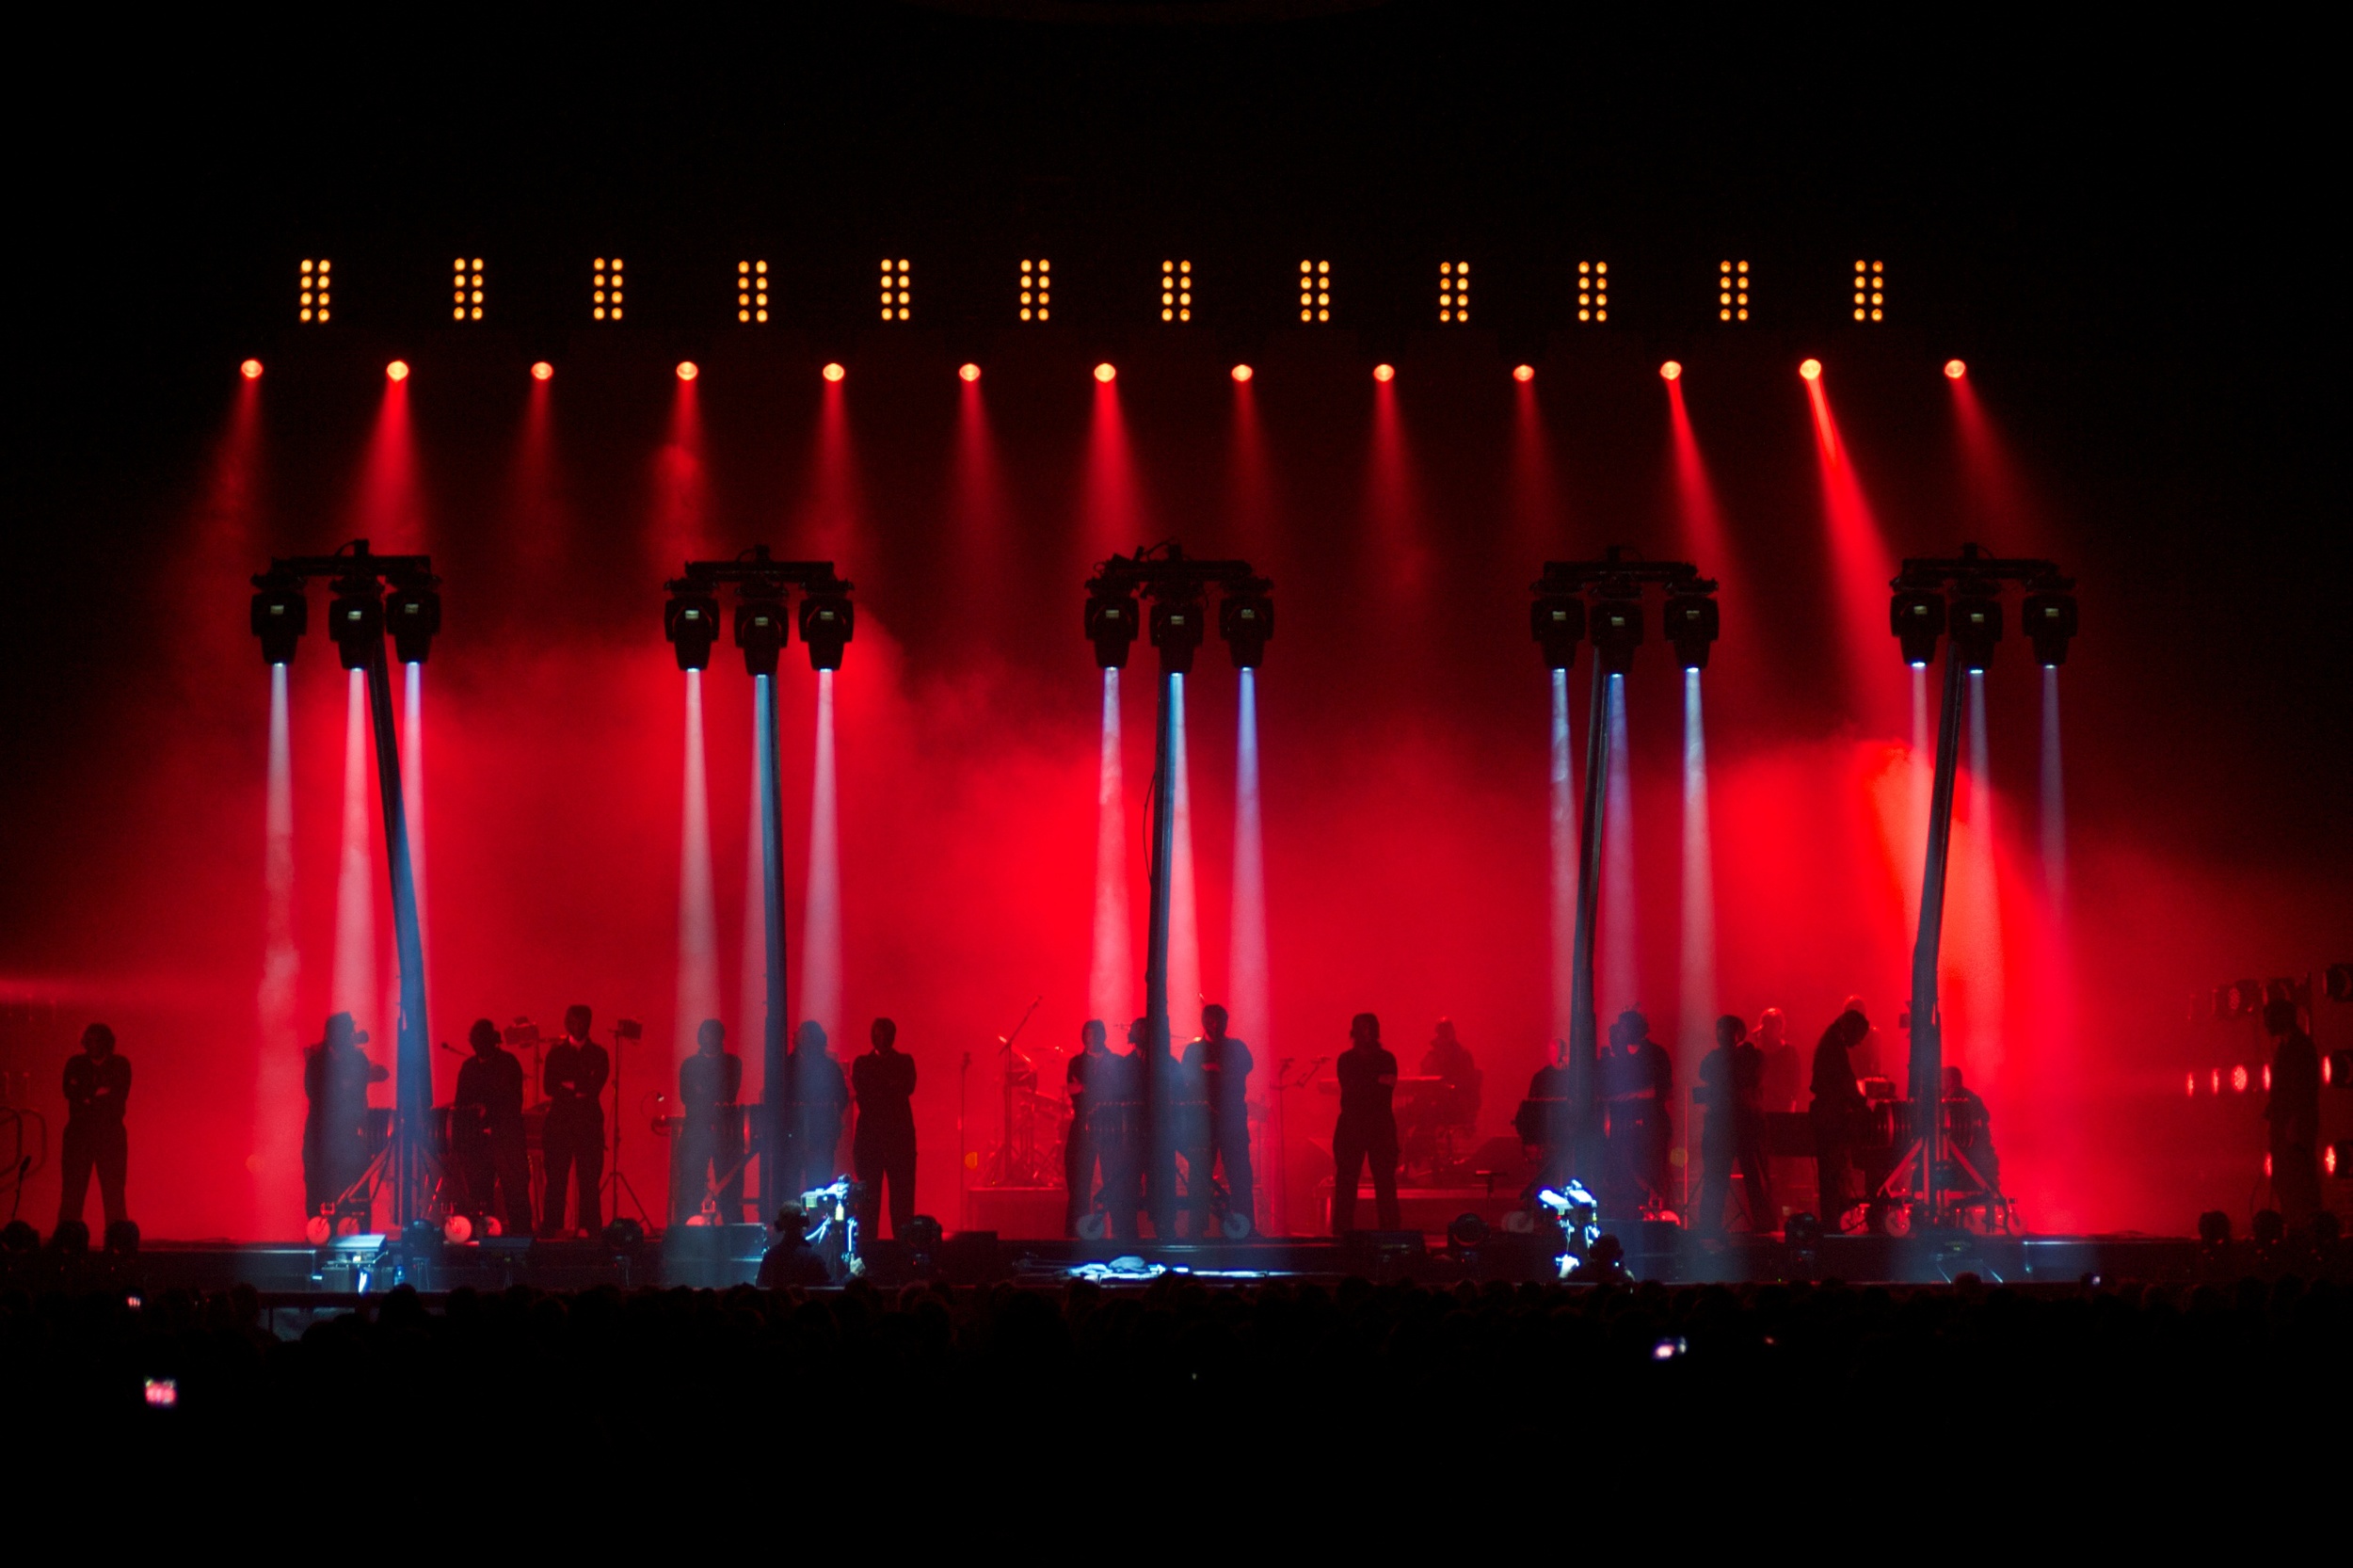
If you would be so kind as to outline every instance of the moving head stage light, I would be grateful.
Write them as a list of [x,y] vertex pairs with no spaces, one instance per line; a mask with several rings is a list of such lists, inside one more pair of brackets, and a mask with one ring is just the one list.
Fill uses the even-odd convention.
[[[2026,623],[2038,659],[2047,668],[2062,663],[2075,625],[2073,582],[2047,559],[1999,559],[1968,543],[1955,558],[1906,558],[1901,573],[1892,581],[1891,629],[1908,664],[1920,668],[1931,661],[1940,633],[1949,632],[1952,647],[1943,683],[1912,979],[1909,1080],[1913,1100],[1924,1101],[1941,1080],[1943,1023],[1939,1004],[1939,962],[1964,693],[1961,677],[1986,673],[2003,632],[2002,589],[2009,583],[2025,586]],[[1880,1191],[1909,1195],[1913,1211],[1935,1226],[1952,1224],[1969,1196],[1949,1187],[1949,1134],[1939,1125],[1919,1126]]]
[[766,546],[758,546],[730,561],[688,562],[681,577],[666,584],[670,596],[664,608],[664,635],[673,646],[680,670],[707,670],[720,630],[719,586],[733,583],[739,591],[733,617],[733,644],[744,651],[747,674],[774,676],[792,626],[788,591],[798,587],[805,596],[799,607],[799,630],[813,670],[839,671],[856,627],[851,583],[836,576],[832,563],[774,560]]
[[1705,669],[1721,628],[1716,581],[1703,578],[1691,563],[1627,560],[1623,547],[1612,546],[1599,561],[1545,563],[1545,574],[1534,585],[1529,628],[1549,670],[1573,668],[1577,645],[1590,634],[1603,673],[1622,675],[1630,672],[1636,650],[1644,641],[1643,592],[1647,585],[1663,586],[1667,593],[1662,629],[1683,669]]
[[315,576],[334,583],[328,627],[344,669],[363,673],[375,750],[399,975],[394,1122],[386,1155],[395,1224],[407,1226],[423,1220],[437,1178],[427,1133],[432,1084],[422,936],[385,639],[389,630],[402,663],[424,663],[440,624],[439,584],[426,555],[378,556],[360,538],[330,556],[280,558],[252,579],[251,625],[269,664],[290,664],[307,625],[306,584]]
[[1153,600],[1148,622],[1152,645],[1160,650],[1161,674],[1190,674],[1207,629],[1206,593],[1214,588],[1221,597],[1217,626],[1238,670],[1259,668],[1273,632],[1273,584],[1241,560],[1190,560],[1174,541],[1106,560],[1089,584],[1084,626],[1101,668],[1123,668],[1141,621],[1140,596]]

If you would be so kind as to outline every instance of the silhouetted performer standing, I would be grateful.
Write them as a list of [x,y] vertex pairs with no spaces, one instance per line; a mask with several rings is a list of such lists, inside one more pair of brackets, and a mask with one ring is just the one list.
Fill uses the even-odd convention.
[[[474,1055],[461,1064],[453,1101],[452,1149],[471,1208],[481,1214],[500,1213],[506,1236],[526,1237],[533,1233],[533,1221],[523,1109],[524,1069],[519,1058],[504,1047],[498,1026],[484,1017],[472,1026],[468,1040]],[[550,1176],[550,1205],[561,1206],[560,1191]]]
[[2299,1024],[2296,1002],[2283,997],[2266,1002],[2263,1015],[2265,1029],[2277,1042],[2265,1114],[2268,1124],[2274,1202],[2287,1226],[2298,1229],[2310,1225],[2323,1205],[2317,1152],[2321,1083],[2319,1059],[2314,1042]]
[[368,1039],[348,1012],[340,1012],[327,1019],[322,1042],[305,1049],[304,1082],[308,1099],[303,1147],[307,1212],[314,1217],[328,1209],[362,1176],[368,1166],[366,1129],[369,1084],[389,1079],[389,1069],[372,1063],[360,1048]]
[[1864,1014],[1850,1010],[1841,1013],[1825,1031],[1817,1047],[1812,1064],[1810,1112],[1817,1154],[1819,1217],[1826,1229],[1835,1234],[1850,1200],[1847,1185],[1859,1116],[1868,1108],[1855,1077],[1850,1053],[1852,1046],[1868,1035],[1870,1027]]
[[1459,1040],[1456,1025],[1450,1017],[1441,1017],[1435,1024],[1433,1037],[1419,1065],[1420,1076],[1440,1079],[1440,1091],[1433,1107],[1440,1126],[1473,1127],[1476,1123],[1481,1096],[1482,1076],[1470,1050]]
[[1139,1017],[1130,1023],[1128,1038],[1132,1049],[1128,1057],[1129,1089],[1138,1108],[1130,1146],[1132,1190],[1139,1192],[1143,1208],[1149,1214],[1156,1238],[1166,1242],[1176,1237],[1175,1151],[1182,1133],[1177,1080],[1178,1064],[1167,1048],[1152,1049],[1148,1019]]
[[1514,1127],[1523,1143],[1542,1148],[1538,1171],[1522,1197],[1532,1201],[1537,1191],[1558,1187],[1575,1175],[1575,1110],[1573,1098],[1573,1078],[1566,1041],[1555,1040],[1552,1062],[1532,1074],[1526,1098],[1514,1118]]
[[1392,1231],[1401,1227],[1396,1186],[1399,1143],[1392,1098],[1400,1068],[1395,1055],[1381,1046],[1378,1017],[1369,1012],[1356,1015],[1351,1024],[1351,1048],[1340,1054],[1335,1064],[1340,1091],[1340,1110],[1334,1136],[1336,1173],[1332,1205],[1333,1233],[1343,1234],[1353,1229],[1358,1180],[1363,1167],[1369,1162],[1380,1229]]
[[1090,1080],[1090,1100],[1097,1112],[1097,1144],[1103,1170],[1101,1195],[1112,1238],[1133,1240],[1141,1235],[1140,1213],[1144,1202],[1144,1183],[1147,1150],[1144,1111],[1146,1055],[1142,1044],[1147,1032],[1145,1019],[1133,1019],[1125,1037],[1131,1048],[1124,1054],[1107,1051],[1102,1068],[1089,1070],[1101,1078],[1099,1087]]
[[566,1228],[567,1177],[577,1170],[579,1228],[594,1234],[602,1228],[600,1198],[603,1169],[605,1129],[600,1097],[610,1074],[610,1054],[592,1039],[592,1012],[585,1004],[575,1004],[566,1011],[566,1037],[544,1054],[541,1089],[550,1101],[544,1135],[543,1160],[546,1182],[542,1224],[549,1235],[561,1234]]
[[852,1092],[839,1064],[830,1056],[826,1032],[815,1020],[805,1020],[794,1033],[793,1048],[786,1058],[788,1146],[782,1171],[785,1192],[794,1197],[807,1191],[830,1184],[840,1173],[836,1157]]
[[914,1216],[917,1142],[910,1099],[917,1084],[917,1068],[911,1057],[896,1049],[896,1022],[878,1016],[869,1030],[872,1049],[854,1062],[851,1084],[859,1109],[853,1147],[854,1168],[862,1192],[858,1218],[867,1236],[873,1237],[886,1184],[893,1238],[904,1238]]
[[69,1110],[60,1150],[62,1187],[58,1224],[81,1220],[93,1169],[98,1178],[105,1224],[109,1229],[127,1219],[125,1201],[127,1141],[123,1118],[133,1074],[128,1059],[116,1053],[116,1038],[109,1025],[94,1021],[81,1037],[82,1054],[70,1059],[63,1072],[63,1092]]
[[1621,1013],[1610,1032],[1614,1048],[1604,1057],[1600,1070],[1609,1111],[1609,1146],[1626,1198],[1661,1205],[1667,1197],[1673,1078],[1672,1060],[1649,1036],[1646,1017],[1637,1010]]
[[716,1186],[716,1218],[723,1224],[740,1224],[743,1212],[743,1132],[740,1096],[744,1072],[741,1056],[725,1050],[726,1029],[718,1019],[705,1019],[697,1030],[697,1051],[680,1064],[678,1078],[682,1112],[679,1135],[677,1176],[672,1192],[673,1222],[681,1224],[699,1212]]
[[1065,1089],[1071,1113],[1064,1140],[1064,1172],[1067,1193],[1065,1234],[1075,1238],[1080,1220],[1093,1211],[1098,1162],[1106,1188],[1112,1188],[1117,1168],[1116,1061],[1106,1048],[1107,1032],[1101,1019],[1087,1019],[1081,1029],[1082,1050],[1065,1064]]
[[1704,1059],[1698,1072],[1698,1098],[1705,1110],[1702,1124],[1702,1181],[1696,1224],[1701,1231],[1721,1230],[1734,1161],[1737,1160],[1743,1179],[1743,1198],[1751,1232],[1761,1233],[1777,1228],[1764,1154],[1763,1050],[1748,1041],[1745,1020],[1726,1014],[1716,1021],[1717,1048]]
[[1203,1036],[1187,1044],[1180,1064],[1186,1076],[1198,1084],[1205,1112],[1204,1123],[1193,1146],[1194,1163],[1189,1175],[1189,1194],[1193,1209],[1192,1233],[1196,1240],[1210,1235],[1212,1185],[1216,1161],[1223,1160],[1228,1196],[1228,1212],[1255,1221],[1253,1172],[1250,1158],[1246,1083],[1255,1062],[1245,1043],[1226,1033],[1230,1017],[1223,1005],[1211,1003],[1202,1011]]

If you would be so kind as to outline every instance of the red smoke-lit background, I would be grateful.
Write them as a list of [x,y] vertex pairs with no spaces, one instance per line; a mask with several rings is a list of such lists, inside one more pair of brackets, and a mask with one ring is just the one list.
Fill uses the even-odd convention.
[[[297,1033],[262,1029],[267,677],[244,624],[248,572],[363,535],[380,551],[428,551],[444,580],[445,629],[424,675],[431,1033],[457,1044],[475,1016],[556,1025],[569,1001],[645,1021],[620,1094],[629,1179],[658,1217],[668,1146],[646,1124],[676,1060],[682,697],[658,611],[680,561],[759,543],[833,560],[857,584],[858,633],[838,682],[846,1059],[883,1013],[919,1063],[920,1208],[957,1224],[959,1077],[969,1058],[969,1145],[996,1140],[992,1041],[1043,997],[1024,1040],[1051,1089],[1087,1005],[1100,688],[1079,620],[1088,566],[1110,551],[1174,536],[1194,554],[1244,554],[1274,580],[1278,631],[1260,681],[1273,1016],[1234,1020],[1268,1067],[1337,1052],[1353,1011],[1374,1010],[1409,1069],[1444,1014],[1488,1069],[1483,1131],[1501,1131],[1549,1035],[1545,673],[1526,633],[1527,587],[1542,562],[1619,544],[1695,560],[1722,580],[1723,638],[1706,678],[1720,1011],[1783,1006],[1803,1048],[1850,993],[1865,997],[1896,1058],[1920,866],[1906,673],[1885,628],[1885,583],[1899,557],[1978,541],[2003,553],[2051,553],[2080,574],[2085,632],[2060,680],[2066,705],[2069,921],[2054,920],[2040,847],[2041,673],[2014,633],[1987,679],[1992,822],[1964,778],[1946,941],[1948,1045],[1991,1105],[2008,1184],[2035,1229],[2185,1228],[2201,1207],[2246,1208],[2258,1095],[2198,1121],[2183,1075],[2207,1059],[2260,1061],[2244,1036],[2184,1022],[2190,991],[2342,958],[2346,918],[2321,880],[2291,883],[2178,844],[2153,770],[2203,772],[2140,650],[2127,539],[2079,488],[2041,485],[2034,456],[2005,442],[2001,366],[1955,386],[1931,362],[1841,361],[1810,390],[1789,361],[1690,358],[1672,387],[1647,364],[1556,358],[1522,385],[1493,356],[1432,340],[1378,386],[1353,354],[1277,348],[1244,386],[1209,351],[1133,358],[1104,386],[1076,359],[1021,358],[966,384],[928,350],[871,348],[833,385],[810,362],[711,354],[691,384],[652,360],[563,362],[547,383],[494,358],[418,352],[402,385],[356,355],[289,362],[248,382],[224,362],[212,448],[188,460],[128,593],[94,600],[131,648],[35,778],[5,976],[8,1000],[57,1003],[59,1033],[32,1087],[56,1127],[56,1069],[84,1018],[107,1017],[133,1061],[131,1208],[151,1236],[285,1237],[299,1226],[299,1052],[328,1009],[346,686],[328,642],[313,634],[292,670]],[[1680,677],[1655,643],[1630,680],[1639,987],[1601,1007],[1642,1006],[1660,1042],[1678,1041]],[[756,1083],[758,1019],[739,1016],[751,684],[724,645],[705,680],[722,1009]],[[1235,679],[1215,647],[1188,684],[1204,990],[1221,996],[1227,955]],[[789,918],[803,912],[814,681],[796,645],[781,679]],[[1125,726],[1139,966],[1151,684],[1131,678]],[[1331,1101],[1291,1095],[1289,1212],[1307,1216]],[[55,1203],[55,1160],[24,1207],[44,1225]],[[391,982],[389,915],[378,913],[379,992]],[[442,1100],[458,1057],[435,1052]],[[389,1061],[392,1025],[362,1016]]]

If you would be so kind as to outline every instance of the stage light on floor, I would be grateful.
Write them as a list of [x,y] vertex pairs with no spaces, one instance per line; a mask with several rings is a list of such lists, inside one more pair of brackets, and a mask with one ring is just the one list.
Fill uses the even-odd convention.
[[259,379],[264,370],[263,364],[258,359],[249,358],[242,361],[239,369],[243,377],[248,380]]
[[1967,369],[1965,362],[1959,359],[1950,359],[1943,365],[1943,373],[1947,378],[1958,381],[1965,376]]
[[396,383],[406,381],[410,372],[410,368],[405,360],[395,360],[389,362],[386,368],[387,378]]
[[1663,362],[1659,368],[1659,374],[1663,379],[1671,382],[1678,380],[1683,373],[1683,368],[1679,362],[1672,359]]
[[846,372],[844,366],[838,362],[828,362],[823,368],[821,373],[824,379],[830,383],[840,383],[845,377]]
[[980,366],[973,362],[966,362],[960,366],[957,373],[960,379],[967,383],[975,383],[981,378],[982,371]]
[[1232,379],[1238,383],[1246,383],[1252,380],[1255,373],[1253,367],[1246,363],[1238,363],[1231,368],[1230,375]]
[[1374,365],[1372,372],[1373,378],[1378,382],[1385,384],[1391,382],[1397,373],[1392,365],[1385,362]]
[[1513,366],[1512,374],[1514,380],[1523,384],[1533,381],[1535,374],[1534,368],[1531,364],[1523,363]]
[[1108,384],[1114,380],[1117,373],[1113,365],[1107,361],[1097,363],[1093,370],[1094,378],[1099,383]]
[[1801,377],[1809,382],[1818,380],[1821,375],[1822,367],[1819,360],[1809,358],[1801,361],[1799,371]]
[[699,373],[698,367],[693,360],[680,360],[676,367],[677,377],[681,381],[691,382],[696,378]]
[[553,367],[550,362],[542,360],[533,362],[530,372],[534,379],[542,382],[550,380],[553,374]]

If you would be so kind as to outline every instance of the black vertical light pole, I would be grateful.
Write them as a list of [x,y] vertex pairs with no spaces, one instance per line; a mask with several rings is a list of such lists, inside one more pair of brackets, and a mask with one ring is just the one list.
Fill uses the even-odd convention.
[[1609,728],[1607,712],[1608,677],[1597,659],[1594,665],[1589,712],[1577,885],[1573,933],[1573,960],[1570,1031],[1570,1088],[1577,1150],[1573,1158],[1574,1174],[1586,1175],[1600,1169],[1603,1121],[1598,1075],[1598,1037],[1593,952],[1609,758]]
[[1922,1168],[1918,1191],[1931,1216],[1939,1211],[1933,1142],[1937,1128],[1929,1118],[1941,1101],[1941,1021],[1938,973],[1965,673],[1961,657],[1948,654],[1944,676],[1921,900],[1913,960],[1909,1087],[1922,1142]]
[[252,625],[269,663],[289,663],[308,619],[301,594],[310,577],[332,577],[334,587],[328,630],[345,668],[362,672],[368,692],[400,981],[400,1011],[395,1029],[395,1110],[392,1128],[393,1222],[397,1227],[428,1216],[431,1200],[426,1132],[433,1093],[422,929],[397,744],[386,640],[389,632],[403,662],[424,663],[440,625],[438,583],[426,555],[376,556],[360,538],[334,556],[273,559],[269,572],[253,578]]
[[734,641],[755,683],[758,813],[760,825],[761,895],[766,935],[761,1096],[759,1112],[760,1210],[770,1216],[800,1194],[786,1191],[783,1176],[794,1087],[787,1084],[787,1042],[791,1029],[782,817],[779,661],[791,630],[785,593],[792,586],[803,591],[798,624],[814,670],[838,670],[854,631],[853,584],[837,576],[832,562],[776,560],[765,546],[756,546],[731,560],[685,563],[682,577],[669,582],[664,629],[681,670],[706,670],[719,632],[718,588],[735,584]]
[[388,662],[380,637],[371,648],[366,672],[375,741],[400,981],[400,1013],[396,1028],[394,1224],[401,1226],[425,1215],[429,1198],[424,1151],[433,1092],[421,924],[394,726]]
[[[1599,561],[1545,562],[1543,576],[1532,586],[1531,632],[1551,670],[1572,668],[1577,646],[1590,634],[1595,655],[1587,728],[1577,890],[1573,925],[1569,1053],[1572,1148],[1570,1176],[1592,1188],[1605,1161],[1604,1114],[1593,956],[1610,757],[1609,681],[1626,675],[1643,636],[1641,596],[1646,585],[1661,586],[1669,593],[1665,631],[1685,667],[1704,666],[1719,628],[1712,597],[1718,586],[1689,563],[1626,560],[1623,547],[1612,546]],[[1705,607],[1705,615],[1680,613],[1693,605]]]
[[1912,1106],[1918,1173],[1911,1189],[1916,1224],[1941,1224],[1946,1219],[1939,1172],[1942,1092],[1942,1027],[1938,972],[1966,676],[1985,671],[2002,633],[2001,584],[2021,583],[2028,589],[2023,618],[2040,664],[2061,664],[2077,626],[2073,582],[2050,560],[1996,558],[1966,543],[1958,558],[1907,558],[1892,584],[1891,626],[1908,664],[1922,668],[1934,658],[1939,639],[1947,641],[1918,921],[1913,958],[1908,1092]]

